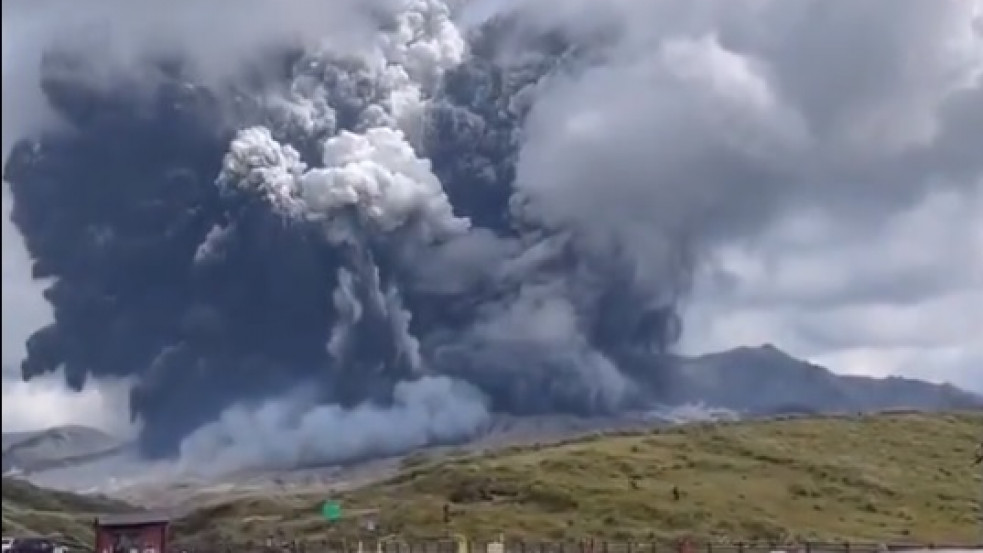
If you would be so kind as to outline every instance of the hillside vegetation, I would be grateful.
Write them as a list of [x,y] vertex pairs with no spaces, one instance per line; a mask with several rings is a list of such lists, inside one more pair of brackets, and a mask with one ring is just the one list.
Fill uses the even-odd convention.
[[70,541],[91,542],[93,518],[99,514],[133,511],[134,507],[120,501],[100,496],[81,495],[40,488],[22,480],[3,476],[2,485],[2,535],[25,536],[41,535],[46,536],[62,536]]
[[[377,508],[381,532],[424,537],[462,532],[476,540],[504,535],[545,539],[575,538],[590,535],[621,539],[667,540],[685,535],[702,539],[785,539],[971,542],[978,539],[981,474],[972,457],[983,432],[983,412],[951,414],[896,414],[689,425],[639,434],[608,435],[547,446],[508,449],[489,455],[437,459],[411,458],[399,474],[382,482],[335,496],[351,514],[333,529],[318,513],[325,496],[270,495],[201,507],[177,526],[180,540],[225,539],[259,539],[278,531],[292,538],[321,539],[358,532],[358,512]],[[444,526],[443,505],[450,504],[452,522]]]
[[[588,536],[659,541],[688,536],[698,539],[763,540],[793,539],[926,542],[971,542],[978,539],[981,468],[973,463],[974,451],[983,434],[983,412],[943,414],[894,414],[687,425],[649,432],[600,436],[545,446],[509,448],[490,454],[462,454],[432,458],[420,455],[409,458],[395,476],[359,489],[339,494],[268,493],[200,505],[173,526],[177,543],[261,541],[272,534],[305,541],[355,535],[363,513],[376,510],[381,533],[426,538],[461,532],[476,540],[505,536],[544,539],[570,539]],[[119,502],[42,490],[19,481],[3,479],[3,532],[60,532],[85,542],[91,539],[90,523],[93,513],[129,509]],[[344,518],[334,527],[322,518],[319,507],[328,498],[342,503]],[[451,523],[443,524],[443,506],[450,505]]]

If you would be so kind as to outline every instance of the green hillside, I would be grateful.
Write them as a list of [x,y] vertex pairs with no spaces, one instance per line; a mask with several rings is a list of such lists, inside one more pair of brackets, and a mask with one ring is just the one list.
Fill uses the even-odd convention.
[[[267,493],[201,505],[174,525],[176,541],[196,544],[208,540],[247,541],[277,534],[300,540],[350,536],[358,533],[359,514],[375,510],[382,533],[421,538],[461,532],[477,540],[505,536],[544,539],[578,538],[590,535],[613,539],[666,540],[687,535],[698,539],[765,540],[795,539],[922,542],[971,542],[979,539],[981,467],[973,464],[974,451],[983,436],[983,412],[930,415],[897,413],[857,417],[831,417],[731,423],[695,424],[651,432],[600,436],[547,446],[511,448],[491,454],[409,458],[402,470],[390,479],[331,497],[342,502],[345,516],[334,528],[319,515],[326,494]],[[86,541],[91,538],[89,525],[93,513],[130,508],[118,502],[41,490],[19,481],[3,479],[3,532],[60,532]],[[444,505],[450,505],[451,522],[442,523]]]
[[[594,536],[664,540],[684,535],[705,539],[793,539],[966,542],[978,539],[981,476],[972,454],[983,433],[983,413],[938,415],[888,414],[855,418],[819,418],[715,424],[697,424],[642,434],[597,437],[549,446],[509,449],[490,455],[428,461],[418,458],[392,479],[337,496],[349,510],[378,509],[382,532],[421,536],[441,535],[448,531],[482,539],[499,535],[548,539]],[[356,515],[332,531],[317,512],[324,495],[265,496],[202,507],[178,526],[184,539],[260,539],[278,528],[288,536],[314,538],[357,532]],[[442,520],[444,504],[451,504],[452,521],[446,528]]]
[[93,518],[98,514],[131,511],[135,508],[123,502],[104,497],[81,495],[41,488],[19,479],[4,477],[2,481],[2,531],[5,536],[41,535],[46,536],[62,536],[72,541],[91,542]]

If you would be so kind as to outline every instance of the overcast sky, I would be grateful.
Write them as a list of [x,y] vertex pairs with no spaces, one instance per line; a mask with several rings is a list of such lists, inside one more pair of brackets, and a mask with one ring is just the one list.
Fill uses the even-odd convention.
[[[624,20],[624,56],[600,73],[556,88],[550,102],[530,119],[531,148],[537,161],[520,166],[520,177],[547,191],[550,179],[573,180],[611,162],[645,175],[656,169],[671,177],[672,165],[647,166],[651,156],[623,144],[692,143],[713,130],[674,127],[676,112],[659,106],[660,97],[687,108],[690,95],[674,81],[707,83],[741,110],[717,114],[752,130],[769,162],[770,176],[733,196],[731,180],[709,168],[693,178],[707,180],[709,193],[735,205],[731,219],[713,223],[713,240],[687,304],[682,351],[692,354],[766,342],[845,374],[898,375],[952,382],[983,393],[983,54],[983,1],[903,0],[857,2],[789,1],[781,9],[770,1],[654,2],[615,0],[610,9]],[[125,411],[125,383],[110,383],[67,398],[56,377],[28,385],[16,381],[25,338],[50,317],[15,229],[9,224],[10,197],[3,189],[3,430],[75,421],[119,428],[119,412]],[[36,88],[38,49],[65,14],[57,10],[15,11],[3,0],[3,156],[17,137],[51,123]],[[592,17],[585,0],[542,0],[536,15],[578,21]],[[573,138],[572,122],[601,121],[588,141]],[[558,173],[551,161],[582,158],[591,168],[569,163]],[[236,23],[238,40],[247,40],[256,29]],[[773,203],[772,195],[788,202],[766,213],[761,206]],[[305,17],[287,23],[314,32]],[[701,74],[706,67],[728,70]],[[591,197],[589,208],[604,208]]]
[[655,230],[676,224],[708,248],[686,313],[682,349],[692,354],[766,342],[842,373],[909,376],[956,383],[983,392],[983,2],[931,0],[832,2],[822,0],[640,1],[539,0],[536,15],[584,24],[615,12],[620,36],[610,62],[558,84],[528,121],[528,137],[519,169],[519,185],[547,197],[559,217],[591,213],[608,229],[650,220],[639,241],[647,243]]

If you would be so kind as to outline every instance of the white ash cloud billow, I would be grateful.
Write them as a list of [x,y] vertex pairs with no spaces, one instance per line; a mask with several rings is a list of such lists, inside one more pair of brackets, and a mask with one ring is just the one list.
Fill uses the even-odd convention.
[[[875,221],[938,188],[979,187],[982,159],[969,144],[983,136],[979,3],[930,1],[854,4],[811,2],[443,2],[436,0],[300,1],[281,13],[260,0],[247,9],[220,2],[196,19],[194,4],[181,2],[156,26],[115,2],[103,2],[90,20],[116,15],[110,39],[92,42],[86,33],[52,33],[34,72],[54,124],[25,133],[6,159],[4,175],[15,202],[12,217],[33,261],[33,278],[51,278],[44,295],[53,308],[53,322],[30,336],[22,369],[25,380],[62,370],[68,384],[80,389],[89,378],[124,378],[135,383],[129,401],[144,456],[180,456],[190,465],[229,468],[339,462],[467,439],[482,431],[494,413],[610,414],[672,398],[671,348],[683,331],[678,310],[701,260],[718,244],[749,238],[794,209],[834,210],[848,220]],[[831,36],[849,54],[832,61],[820,48]]]

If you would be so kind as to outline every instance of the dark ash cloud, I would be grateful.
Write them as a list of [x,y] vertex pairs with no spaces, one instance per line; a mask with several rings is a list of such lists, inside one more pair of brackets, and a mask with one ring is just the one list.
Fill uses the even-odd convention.
[[[135,384],[130,399],[144,454],[224,467],[341,461],[471,437],[494,412],[606,414],[658,401],[672,390],[668,352],[682,335],[680,303],[705,263],[728,244],[761,236],[786,214],[806,208],[837,214],[844,223],[873,227],[935,191],[971,192],[981,161],[965,147],[967,137],[981,137],[980,43],[967,2],[893,3],[888,23],[863,8],[808,2],[658,3],[622,1],[601,7],[575,1],[549,17],[555,2],[528,3],[457,12],[437,0],[341,3],[322,18],[323,4],[301,1],[282,13],[257,0],[257,12],[219,3],[205,10],[181,3],[149,33],[148,19],[134,11],[104,40],[42,41],[30,73],[45,125],[25,124],[3,170],[13,198],[12,220],[24,238],[35,279],[51,279],[44,292],[54,320],[27,339],[26,380],[59,371],[74,389],[94,378],[128,378]],[[817,48],[833,38],[855,48],[843,63],[826,62]],[[95,12],[105,14],[128,9],[109,1]],[[209,22],[230,32],[208,34]]]

